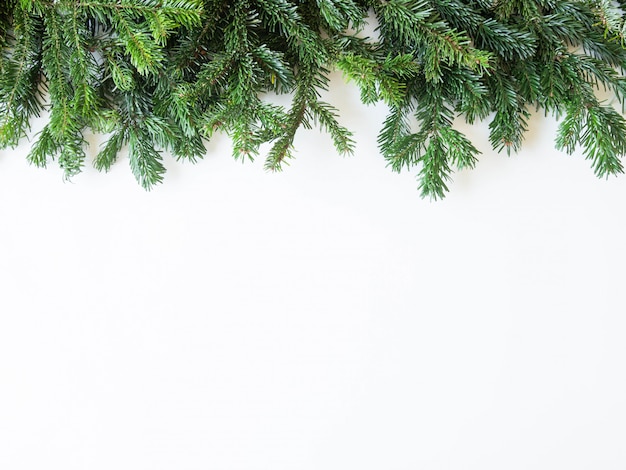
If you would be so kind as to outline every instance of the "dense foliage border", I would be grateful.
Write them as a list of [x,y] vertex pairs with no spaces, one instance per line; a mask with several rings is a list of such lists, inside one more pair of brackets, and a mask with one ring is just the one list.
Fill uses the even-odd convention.
[[[49,112],[47,123],[33,144],[27,159],[42,168],[55,159],[69,178],[80,172],[85,160],[85,129],[108,135],[93,163],[97,169],[108,170],[124,150],[137,181],[148,190],[163,179],[162,151],[193,162],[205,154],[205,141],[216,132],[225,132],[232,138],[234,158],[255,158],[262,143],[272,143],[264,166],[277,171],[292,154],[293,139],[299,127],[316,125],[329,133],[339,153],[348,155],[355,150],[351,132],[338,123],[336,109],[320,99],[320,91],[328,87],[328,72],[337,68],[360,88],[363,103],[386,102],[390,111],[378,138],[381,153],[394,171],[417,167],[421,194],[435,198],[444,197],[452,170],[474,166],[479,151],[452,123],[460,115],[470,123],[489,119],[490,141],[495,150],[510,152],[520,149],[531,109],[537,108],[560,119],[556,147],[571,152],[580,145],[598,177],[623,173],[621,158],[626,152],[626,122],[619,110],[599,99],[598,91],[609,89],[623,106],[626,93],[623,7],[626,1],[482,0],[17,0],[0,2],[0,146],[13,147],[28,134],[30,121],[44,110]],[[292,106],[280,107],[265,98],[270,93],[291,94]],[[378,24],[376,39],[359,35],[369,17]]]

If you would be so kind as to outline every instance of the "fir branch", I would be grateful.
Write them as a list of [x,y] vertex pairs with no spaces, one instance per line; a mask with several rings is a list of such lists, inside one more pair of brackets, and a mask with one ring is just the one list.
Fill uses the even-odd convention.
[[155,148],[150,134],[145,130],[139,127],[132,127],[128,129],[128,147],[130,167],[135,177],[139,183],[144,189],[148,190],[152,189],[155,185],[162,182],[165,169],[162,163],[162,158],[160,153]]
[[[196,161],[207,152],[203,140],[222,130],[232,139],[234,158],[253,159],[265,143],[272,144],[264,167],[278,171],[294,154],[293,142],[299,128],[317,126],[330,136],[339,154],[352,154],[356,142],[332,104],[320,99],[321,92],[328,89],[330,71],[338,69],[359,88],[364,104],[384,102],[390,110],[378,138],[379,150],[393,171],[417,168],[421,195],[437,199],[445,195],[454,170],[473,167],[480,152],[454,125],[460,117],[471,124],[488,120],[492,148],[509,153],[520,150],[533,108],[561,119],[555,145],[569,153],[580,147],[599,178],[623,172],[622,159],[626,149],[626,124],[623,115],[599,97],[606,94],[623,108],[626,103],[625,1],[583,0],[299,0],[22,0],[7,2],[0,12],[0,147],[15,146],[27,134],[31,120],[45,107],[50,113],[27,158],[39,167],[56,158],[67,178],[81,171],[85,157],[85,129],[108,134],[93,165],[106,172],[125,152],[136,180],[148,190],[162,181],[165,169],[161,153],[170,152],[175,158]],[[377,38],[364,37],[354,32],[363,26],[369,14],[378,23]],[[293,97],[290,108],[271,104],[271,94],[288,92]]]
[[114,131],[109,137],[104,146],[97,155],[94,161],[94,167],[98,170],[108,172],[116,161],[120,152],[128,140],[128,131],[127,127],[123,126]]
[[581,137],[582,144],[586,158],[590,160],[596,176],[601,177],[623,173],[624,171],[621,159],[626,153],[626,120],[612,108],[605,106],[591,106],[587,108],[586,124]]
[[102,104],[96,90],[99,78],[99,72],[94,56],[90,53],[88,40],[89,36],[86,25],[87,17],[76,8],[65,23],[65,35],[69,40],[71,44],[69,75],[74,88],[74,94],[71,106],[78,111],[80,116],[87,121],[91,121],[101,110]]
[[265,161],[265,169],[273,171],[280,171],[285,160],[292,158],[292,148],[295,135],[300,126],[310,128],[310,124],[307,118],[307,108],[309,101],[311,90],[308,81],[299,85],[295,93],[291,109],[288,114],[282,135],[275,141]]
[[351,27],[357,29],[361,28],[364,22],[364,11],[353,0],[316,0],[316,4],[320,15],[323,20],[325,28],[331,31],[342,32]]
[[422,63],[424,75],[427,81],[438,82],[442,80],[442,65],[454,66],[460,65],[474,69],[487,70],[491,54],[473,47],[470,39],[466,34],[457,31],[444,21],[434,15],[434,10],[428,7],[426,2],[422,0],[392,0],[382,2],[374,7],[380,22],[380,29],[383,37],[391,39],[390,46],[394,47],[397,42],[406,51],[415,50],[418,57]]
[[409,116],[412,110],[409,103],[402,105],[392,106],[388,115],[384,122],[383,127],[378,137],[378,145],[381,152],[393,171],[399,172],[405,167],[408,169],[414,164],[418,146],[420,145],[415,136],[411,134],[411,129],[409,121]]
[[[51,103],[49,123],[47,127],[60,148],[59,165],[63,168],[66,179],[79,173],[83,165],[85,154],[83,147],[82,131],[83,125],[81,118],[72,104],[74,93],[72,81],[67,65],[72,59],[72,55],[63,26],[63,18],[54,8],[45,12],[44,21],[48,35],[44,37],[42,58],[47,80]],[[39,161],[39,159],[31,159],[31,161]]]
[[337,67],[342,71],[349,81],[354,81],[360,87],[362,103],[371,104],[382,100],[389,104],[399,103],[405,98],[405,82],[415,76],[419,72],[419,67],[410,54],[404,54],[393,57],[387,57],[383,59],[376,57],[366,57],[352,53],[346,53],[337,62]]
[[433,3],[438,13],[457,29],[467,31],[477,47],[491,51],[508,60],[528,58],[534,54],[536,49],[536,41],[534,36],[528,32],[511,25],[507,25],[485,14],[480,14],[472,4],[458,0],[438,0]]
[[[521,147],[524,134],[528,127],[528,119],[530,114],[527,110],[523,99],[518,93],[514,82],[508,77],[501,73],[495,73],[486,79],[492,96],[495,114],[489,125],[490,133],[489,140],[494,149],[498,151],[504,150],[510,155],[511,151],[518,151]],[[554,90],[550,87],[552,81],[543,87],[547,97],[551,99],[550,94]],[[547,100],[548,105],[552,102]]]
[[443,198],[448,190],[446,182],[450,180],[450,170],[446,156],[446,149],[441,135],[434,135],[431,139],[421,159],[422,164],[422,168],[419,173],[419,189],[422,197],[428,197],[435,200]]
[[337,110],[327,103],[315,100],[309,102],[309,108],[313,117],[314,123],[318,124],[322,130],[329,133],[332,139],[336,150],[342,155],[350,155],[354,153],[354,148],[355,144],[352,133],[344,127],[340,125],[337,119],[338,115]]
[[42,22],[40,18],[33,17],[23,8],[16,6],[13,13],[13,31],[14,39],[6,44],[1,58],[0,81],[0,147],[4,148],[8,146],[15,147],[30,127],[30,121],[32,117],[38,116],[42,107],[39,76],[41,69],[41,36]]

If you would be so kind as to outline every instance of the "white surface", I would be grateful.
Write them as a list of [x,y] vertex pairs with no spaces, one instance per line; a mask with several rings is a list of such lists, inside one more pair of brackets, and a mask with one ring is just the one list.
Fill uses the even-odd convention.
[[24,160],[25,147],[0,154],[0,468],[4,470],[182,470],[209,469],[284,470],[516,469],[623,470],[626,466],[626,307],[624,294],[626,177],[596,180],[584,159],[552,151],[555,123],[537,117],[522,153],[510,158],[489,152],[486,125],[467,131],[484,152],[475,171],[457,173],[448,198],[436,204],[419,199],[413,174],[392,174],[376,151],[376,136],[385,110],[360,106],[357,94],[335,82],[335,98],[345,122],[357,132],[357,155],[342,160],[331,148],[329,138],[310,131],[298,134],[298,158],[281,174],[267,174],[259,162],[242,165],[231,160],[225,138],[211,144],[211,155],[195,166],[170,162],[165,184],[148,194],[140,190],[123,160],[107,176],[89,168],[72,183],[64,184],[57,169],[37,170]]

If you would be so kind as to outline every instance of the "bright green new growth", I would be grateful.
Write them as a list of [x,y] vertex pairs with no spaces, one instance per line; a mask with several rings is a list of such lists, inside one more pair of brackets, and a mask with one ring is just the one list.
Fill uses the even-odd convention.
[[[380,151],[393,171],[416,168],[422,196],[443,198],[454,169],[473,167],[480,152],[453,124],[459,116],[471,123],[488,119],[492,148],[509,153],[521,148],[531,109],[537,108],[561,120],[555,146],[570,153],[580,146],[599,177],[623,173],[621,158],[626,152],[626,122],[620,112],[598,98],[598,91],[610,90],[623,106],[626,94],[625,1],[487,0],[83,0],[15,0],[0,2],[0,147],[15,147],[28,132],[31,120],[46,108],[50,112],[46,126],[37,136],[27,159],[41,167],[56,159],[68,178],[78,174],[85,163],[85,130],[108,134],[93,164],[106,172],[124,152],[137,181],[147,190],[163,180],[162,151],[170,152],[175,158],[196,161],[206,153],[205,142],[216,132],[225,132],[232,138],[234,158],[253,159],[263,143],[271,143],[265,167],[276,172],[293,156],[293,142],[298,128],[316,126],[329,133],[339,154],[354,153],[352,134],[338,122],[337,110],[320,99],[320,91],[328,89],[330,70],[338,69],[360,89],[363,103],[385,102],[390,109],[378,139]],[[291,105],[284,108],[264,98],[270,93],[291,94]],[[377,22],[377,38],[363,38],[358,32],[369,20]]]

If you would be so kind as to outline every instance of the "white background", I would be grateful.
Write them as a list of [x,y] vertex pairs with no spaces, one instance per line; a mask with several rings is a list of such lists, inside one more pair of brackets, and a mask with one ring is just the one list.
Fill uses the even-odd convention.
[[455,174],[449,195],[442,203],[419,199],[414,173],[392,174],[376,150],[376,136],[386,110],[358,104],[358,93],[334,80],[331,101],[340,108],[343,122],[356,131],[357,153],[348,159],[336,155],[327,136],[303,130],[297,138],[298,157],[280,174],[265,173],[262,160],[244,165],[233,161],[225,137],[209,143],[210,154],[196,166],[167,160],[166,183],[148,194],[137,186],[123,157],[108,175],[88,168],[71,183],[63,183],[59,169],[37,170],[24,160],[28,145],[0,154],[0,466],[4,470],[244,470],[558,469],[623,470],[626,466],[626,374],[625,225],[626,177],[597,180],[581,155],[568,156],[552,150],[556,124],[548,118],[534,117],[523,152],[510,158],[489,151],[487,124],[466,129],[469,136],[484,152],[476,169]]

